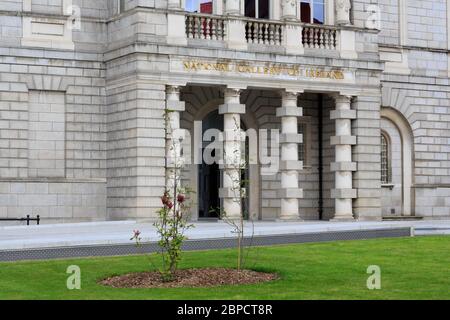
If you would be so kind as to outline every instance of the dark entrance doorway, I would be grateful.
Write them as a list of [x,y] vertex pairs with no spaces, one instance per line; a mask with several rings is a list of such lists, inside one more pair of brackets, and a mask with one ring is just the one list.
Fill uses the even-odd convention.
[[[220,210],[219,210],[222,206],[220,197],[219,196],[219,190],[222,184],[222,173],[218,164],[206,164],[202,156],[202,163],[199,167],[198,174],[198,197],[199,219],[218,219]],[[202,123],[203,135],[210,129],[216,129],[223,133],[224,120],[217,110],[208,114],[204,119]],[[242,171],[242,180],[244,183],[243,188],[247,190],[247,195],[249,195],[249,176],[248,165],[247,169]],[[248,196],[247,198],[243,199],[243,211],[247,218],[249,206]],[[202,155],[205,153],[205,149],[214,141],[203,141]],[[248,163],[248,141],[247,141],[245,150],[246,158],[246,163]],[[242,130],[246,130],[244,124],[241,123]],[[214,150],[210,153],[214,158],[215,156]]]
[[[202,163],[199,167],[199,182],[198,194],[199,200],[199,219],[218,219],[220,215],[216,212],[221,206],[221,202],[219,196],[219,189],[221,185],[221,172],[218,163],[210,164],[206,164],[202,156]],[[216,129],[222,132],[223,130],[223,116],[219,115],[218,111],[213,111],[205,117],[202,123],[203,135],[204,137],[205,132],[211,129]],[[204,154],[205,150],[213,141],[203,141],[202,154]],[[211,156],[215,156],[214,151],[213,151]]]

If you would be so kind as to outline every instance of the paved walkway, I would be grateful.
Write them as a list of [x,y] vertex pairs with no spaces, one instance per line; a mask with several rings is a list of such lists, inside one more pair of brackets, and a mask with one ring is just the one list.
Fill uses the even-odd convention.
[[[137,223],[129,220],[123,222],[107,222],[49,225],[22,227],[0,227],[0,250],[12,250],[65,247],[93,245],[107,245],[130,244],[130,239],[134,230],[140,230],[144,241],[157,241],[157,234],[151,223]],[[285,235],[315,233],[321,232],[367,230],[392,229],[408,227],[415,228],[415,235],[450,234],[450,220],[445,221],[419,221],[397,222],[351,222],[347,223],[327,222],[293,222],[289,223],[275,222],[258,222],[246,225],[246,235],[251,235],[254,229],[254,236]],[[201,222],[196,224],[194,229],[189,230],[188,236],[190,240],[233,238],[231,227],[221,222]]]

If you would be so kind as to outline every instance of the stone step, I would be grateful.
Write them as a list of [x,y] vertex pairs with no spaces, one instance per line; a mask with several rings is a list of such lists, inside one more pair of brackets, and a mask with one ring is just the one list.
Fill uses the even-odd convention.
[[385,221],[414,221],[423,220],[423,217],[419,216],[396,216],[392,215],[394,216],[385,216],[382,218],[384,222]]

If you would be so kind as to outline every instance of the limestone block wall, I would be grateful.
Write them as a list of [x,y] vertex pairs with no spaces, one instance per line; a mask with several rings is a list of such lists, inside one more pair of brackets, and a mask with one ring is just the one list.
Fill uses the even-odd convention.
[[423,216],[430,219],[442,217],[449,214],[447,203],[450,186],[450,163],[449,159],[450,150],[448,146],[450,139],[449,123],[450,119],[450,107],[449,78],[415,77],[384,75],[382,106],[389,106],[398,111],[409,123],[414,141],[414,183],[416,215]]
[[0,3],[0,8],[1,6],[2,10],[9,11],[20,11],[22,10],[22,6],[23,0],[1,0]]
[[417,46],[427,48],[447,48],[447,7],[448,1],[444,0],[423,0],[421,1],[407,1],[408,15],[407,19],[408,27],[408,45]]
[[[45,14],[61,15],[63,12],[63,7],[62,5],[64,0],[2,0],[0,3],[0,7],[2,11],[12,11],[21,12],[24,8],[24,3],[26,9],[28,4],[31,5],[31,12]],[[109,6],[116,6],[117,1],[105,0],[86,1],[80,0],[72,0],[72,5],[81,8],[82,17],[99,18],[105,18],[109,17]]]
[[165,13],[158,11],[131,11],[119,17],[114,18],[107,24],[108,34],[108,50],[125,46],[137,41],[145,42],[154,44],[159,43],[166,43],[167,29],[167,16]]
[[77,0],[72,0],[72,5],[81,8],[81,16],[84,18],[95,18],[106,19],[111,17],[109,9],[109,5],[115,5],[118,1],[102,0],[89,1]]
[[[362,28],[366,26],[367,21],[371,14],[372,13],[368,10],[368,6],[373,5],[378,6],[381,8],[387,8],[386,5],[389,0],[351,0],[352,6],[351,12],[353,25],[357,26]],[[394,6],[397,1],[390,1],[392,6]],[[386,9],[384,13],[383,11],[381,15],[386,14]]]
[[[415,214],[430,219],[441,218],[449,214],[448,201],[450,183],[449,174],[449,119],[449,75],[448,53],[443,50],[448,50],[448,1],[442,0],[432,1],[406,1],[406,8],[407,12],[406,21],[400,27],[404,29],[404,44],[408,46],[404,51],[404,61],[409,75],[394,75],[389,68],[383,76],[382,87],[383,96],[382,103],[383,107],[390,107],[398,111],[400,120],[405,120],[410,128],[410,133],[414,141],[412,178],[414,186],[413,193],[413,200],[415,207]],[[383,213],[398,208],[398,197],[395,186],[393,191],[383,190]],[[380,42],[387,44],[397,44],[386,35],[390,34],[390,23],[383,23],[383,29],[380,35]],[[388,13],[392,6],[398,6],[398,2],[381,1],[386,3],[384,12]],[[392,15],[392,21],[398,21],[399,17]]]
[[104,69],[102,63],[72,59],[71,55],[67,54],[67,59],[62,59],[58,52],[51,52],[40,49],[25,49],[15,50],[4,48],[5,56],[0,57],[0,150],[2,156],[0,160],[0,212],[5,216],[16,218],[28,214],[35,215],[40,214],[44,223],[70,221],[106,220],[106,139],[104,109],[105,105],[104,78]]
[[358,96],[353,99],[352,109],[357,110],[357,119],[353,121],[353,133],[357,138],[357,145],[353,147],[353,159],[357,164],[357,172],[353,173],[354,182],[353,180],[354,188],[358,190],[358,197],[354,202],[354,213],[356,218],[360,220],[381,220],[381,150],[380,146],[381,132],[380,115],[381,97],[377,96]]
[[335,109],[335,104],[332,98],[325,96],[323,103],[323,113],[322,117],[323,129],[323,190],[324,194],[323,209],[323,217],[325,221],[333,218],[335,213],[335,201],[331,197],[331,190],[335,188],[335,174],[331,170],[331,163],[335,161],[335,147],[331,145],[331,137],[335,135],[335,121],[331,121],[331,111]]
[[448,219],[450,212],[450,187],[447,185],[438,186],[440,185],[432,185],[428,186],[424,185],[416,189],[415,195],[416,199],[416,214],[424,217],[427,219]]
[[[401,7],[403,1],[378,0],[378,4],[381,11],[381,31],[379,37],[380,43],[387,45],[399,45],[402,31],[407,38],[406,45],[411,46],[427,48],[439,48],[443,49],[447,48],[447,0],[405,1],[403,11]],[[401,19],[404,18],[404,23]]]
[[379,0],[378,3],[381,13],[380,17],[381,19],[381,31],[379,35],[379,42],[384,44],[397,45],[400,43],[400,16],[399,1],[383,0]]
[[[166,9],[167,7],[167,0],[124,0],[124,7],[126,11],[133,9],[137,7],[153,8],[162,9]],[[119,2],[117,1],[111,1],[105,0],[103,1],[107,1],[107,6],[110,18],[118,13],[118,6]]]
[[20,41],[22,34],[22,21],[21,17],[10,16],[6,15],[0,15],[0,40],[2,44],[2,47],[14,46],[16,47],[20,45]]
[[28,177],[33,178],[40,178],[61,177],[65,177],[65,134],[66,130],[65,125],[66,116],[65,111],[65,94],[61,92],[43,91],[34,90],[29,92],[28,132],[29,136],[28,143]]
[[157,211],[161,204],[160,200],[165,188],[165,123],[164,119],[165,99],[165,85],[134,81],[120,81],[108,83],[107,96],[107,130],[108,134],[107,141],[108,150],[107,157],[108,198],[107,205],[109,218],[114,220],[123,219],[155,219]]
[[70,181],[61,179],[61,182],[48,180],[7,180],[0,178],[0,217],[7,218],[22,218],[30,215],[34,217],[40,215],[42,224],[62,223],[66,222],[103,221],[106,219],[106,184],[102,181]]
[[[425,50],[410,50],[408,53],[408,59],[410,71],[411,75],[422,77],[429,77],[433,78],[437,77],[444,78],[448,78],[448,54],[443,52],[437,52]],[[435,80],[430,78],[428,83],[433,84]],[[428,80],[420,80],[421,82]]]
[[[247,112],[254,112],[256,118],[260,129],[268,130],[268,139],[275,139],[271,134],[270,130],[277,130],[281,133],[281,122],[280,118],[276,117],[276,109],[281,107],[281,103],[280,96],[273,92],[265,91],[255,91],[249,98],[251,107],[249,108]],[[261,211],[260,215],[263,220],[272,220],[277,219],[280,215],[281,202],[278,196],[278,191],[281,187],[281,173],[276,171],[273,175],[261,175]],[[270,149],[270,156],[273,156]]]
[[299,200],[300,212],[302,219],[307,220],[319,220],[319,131],[319,112],[321,96],[316,94],[303,94],[299,100],[299,106],[303,107],[304,117],[300,118],[299,119],[300,126],[303,127],[303,137],[304,135],[303,145],[298,146],[303,148],[305,154],[304,165],[304,170],[300,171],[299,178],[299,186],[304,190],[304,198]]
[[[241,52],[209,47],[203,42],[197,42],[202,48],[178,48],[166,45],[167,23],[163,10],[168,5],[166,0],[125,0],[125,7],[128,11],[118,16],[117,1],[102,0],[92,1],[73,0],[73,4],[81,7],[81,28],[60,36],[64,41],[23,42],[28,31],[19,13],[23,8],[23,0],[0,0],[0,9],[12,13],[0,15],[0,182],[0,215],[15,215],[35,210],[52,219],[106,219],[106,189],[108,193],[109,217],[113,219],[152,217],[159,206],[159,197],[164,185],[164,145],[162,111],[164,107],[165,81],[149,82],[148,77],[163,77],[168,70],[167,54],[249,60],[271,60],[317,65],[332,64],[340,67],[367,68],[371,71],[357,73],[357,84],[380,86],[378,75],[378,44],[395,45],[399,43],[398,1],[378,1],[354,0],[352,13],[355,26],[363,27],[368,19],[367,6],[372,3],[381,5],[382,33],[356,32],[356,44],[359,60],[339,60],[331,53],[315,52],[313,56],[285,56],[261,52]],[[354,147],[354,157],[359,169],[353,178],[360,197],[354,203],[356,216],[361,219],[379,219],[381,215],[381,194],[379,170],[380,106],[392,107],[408,120],[414,139],[414,173],[416,214],[431,218],[449,216],[450,160],[448,53],[440,49],[447,49],[446,0],[427,0],[423,1],[408,1],[408,46],[424,47],[403,49],[408,59],[409,75],[384,74],[382,86],[383,96],[361,95],[355,99],[353,106],[359,113],[352,130],[358,138],[358,146]],[[310,95],[303,95],[301,103],[310,122],[311,150],[305,170],[300,176],[300,184],[305,188],[305,199],[299,202],[305,219],[315,219],[317,198],[316,145],[317,100]],[[255,90],[244,97],[261,128],[280,128],[274,110],[279,104],[279,97],[272,92]],[[43,24],[36,31],[45,30],[48,22],[66,23],[68,17],[62,15],[61,0],[31,0],[32,17]],[[269,220],[277,215],[279,201],[274,195],[279,186],[279,177],[273,176],[262,179],[261,215]],[[325,101],[324,170],[335,157],[327,139],[335,129],[328,116],[333,103]],[[333,187],[333,174],[325,172],[325,214],[331,217],[334,205],[327,192]],[[187,99],[199,99],[188,106],[191,110],[198,108],[198,102],[221,96],[205,90],[202,97],[197,92]],[[39,121],[46,108],[50,108],[50,119]],[[134,54],[135,50],[162,54]],[[51,97],[40,104],[40,96]],[[191,114],[187,112],[183,121],[187,123]],[[91,192],[84,194],[77,188],[85,188]],[[59,143],[63,132],[66,142]],[[390,202],[397,207],[397,199]],[[106,188],[107,176],[110,180]]]
[[31,10],[32,12],[49,14],[61,14],[63,11],[63,0],[24,0],[30,2],[31,2]]

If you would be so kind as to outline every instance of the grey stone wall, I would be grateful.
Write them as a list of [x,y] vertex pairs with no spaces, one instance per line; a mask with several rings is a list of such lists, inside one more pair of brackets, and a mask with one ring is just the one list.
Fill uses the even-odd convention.
[[61,180],[61,182],[56,181],[30,180],[10,180],[0,179],[0,217],[7,218],[23,218],[30,214],[33,218],[40,214],[42,220],[41,223],[46,224],[70,222],[97,221],[104,221],[106,218],[106,184],[102,181],[73,181]]
[[108,151],[107,155],[108,201],[108,218],[113,219],[151,219],[156,217],[156,212],[160,205],[160,199],[165,189],[165,123],[164,119],[165,99],[165,85],[160,84],[142,83],[134,81],[127,84],[108,84],[107,97],[108,109],[107,113]]
[[416,215],[432,218],[441,217],[448,214],[447,200],[446,195],[450,187],[450,173],[449,150],[450,132],[448,128],[450,100],[448,79],[442,78],[385,75],[383,94],[383,106],[388,106],[395,109],[406,118],[411,128],[411,133],[414,139],[414,167]]
[[[435,1],[407,1],[406,33],[405,46],[401,48],[406,56],[407,75],[395,74],[388,68],[383,76],[383,95],[382,106],[396,109],[406,120],[414,140],[413,161],[413,170],[414,190],[413,195],[416,215],[431,219],[442,218],[450,213],[448,208],[449,180],[449,151],[448,147],[449,139],[449,95],[448,88],[449,82],[448,23],[447,19],[448,1],[441,0]],[[379,40],[384,44],[401,44],[391,37],[396,32],[392,30],[393,23],[399,24],[399,15],[392,14],[390,23],[383,23],[383,29]],[[397,2],[384,1],[383,12],[385,17],[396,10]],[[398,195],[388,203],[384,197],[383,206],[398,208]],[[392,196],[392,192],[383,190],[384,196]]]
[[27,214],[35,215],[40,214],[44,223],[72,221],[106,220],[106,130],[104,113],[105,109],[105,74],[101,56],[96,53],[51,50],[44,48],[20,48],[22,33],[22,22],[20,17],[0,15],[2,32],[2,42],[0,62],[0,180],[1,214],[16,219]]
[[408,45],[417,46],[427,48],[447,48],[447,7],[448,1],[444,0],[425,0],[421,1],[407,1],[408,9],[407,15],[408,29]]
[[0,8],[5,11],[21,11],[22,9],[22,4],[23,0],[4,0],[0,1]]
[[335,161],[335,147],[331,145],[331,137],[336,134],[335,121],[331,121],[331,111],[335,109],[335,104],[333,99],[325,95],[323,103],[323,113],[322,117],[323,125],[323,183],[324,201],[323,205],[324,209],[323,216],[324,220],[330,219],[334,218],[335,200],[331,198],[331,190],[335,188],[335,174],[331,170],[331,163]]
[[381,23],[382,27],[381,31],[379,35],[379,42],[383,44],[396,45],[400,44],[400,26],[399,17],[400,13],[399,8],[399,1],[383,0],[379,0],[379,5],[381,13]]
[[354,201],[355,217],[361,220],[379,220],[381,216],[381,150],[380,146],[381,132],[380,115],[381,97],[375,96],[359,96],[354,98],[352,108],[357,110],[357,119],[353,121],[353,133],[357,138],[357,144],[353,149],[353,159],[357,164],[357,172],[354,173],[354,186],[358,191],[358,198]]
[[[23,14],[21,0],[0,0],[0,215],[12,217],[35,212],[52,221],[140,218],[154,218],[164,186],[164,140],[163,113],[169,61],[171,57],[214,58],[259,62],[265,61],[336,67],[356,70],[356,88],[381,88],[382,98],[374,93],[360,95],[354,99],[353,107],[358,113],[358,119],[353,122],[353,130],[359,141],[352,152],[359,170],[353,177],[359,197],[354,203],[356,217],[360,219],[381,219],[381,207],[398,206],[398,194],[389,202],[380,182],[380,110],[381,106],[394,108],[408,120],[414,139],[414,181],[416,214],[430,218],[449,217],[450,181],[450,103],[446,14],[448,2],[443,0],[407,1],[407,46],[400,48],[400,25],[398,1],[376,0],[353,0],[352,19],[356,28],[364,28],[368,16],[367,5],[378,4],[382,11],[382,29],[380,33],[362,29],[356,31],[357,60],[338,59],[338,54],[321,50],[307,50],[303,56],[284,55],[283,50],[269,46],[248,51],[228,50],[223,44],[192,40],[187,47],[167,45],[166,0],[126,0],[124,13],[118,14],[117,1],[90,1],[74,0],[73,4],[81,7],[81,29],[71,32],[72,50],[57,41],[46,46],[22,45],[25,35],[24,22],[26,17],[65,21],[69,18],[62,15],[61,1],[32,0],[32,13]],[[305,199],[300,201],[303,219],[317,219],[317,156],[317,94],[303,94],[301,100],[310,128],[309,162],[300,176],[300,184],[305,190]],[[247,97],[250,109],[261,128],[280,128],[274,111],[280,100],[273,92],[254,89]],[[331,219],[335,206],[328,193],[335,182],[329,167],[334,158],[334,151],[328,142],[335,129],[328,113],[335,107],[330,99],[324,99],[324,121],[325,217]],[[387,69],[380,82],[379,44],[401,51],[407,59],[408,74],[399,74]],[[277,216],[280,205],[275,193],[279,186],[279,177],[262,177],[261,215],[268,220]],[[50,98],[41,106],[35,104],[36,96],[47,94]],[[51,119],[39,119],[47,107]],[[187,111],[184,125],[191,120]],[[52,112],[52,99],[58,100]],[[63,133],[65,138],[63,143],[58,143]]]

